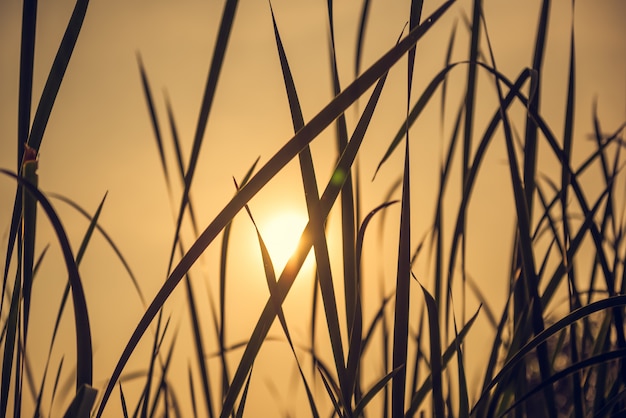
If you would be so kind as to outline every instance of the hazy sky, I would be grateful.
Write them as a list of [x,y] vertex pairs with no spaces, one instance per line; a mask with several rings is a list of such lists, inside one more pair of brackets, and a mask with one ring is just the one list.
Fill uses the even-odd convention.
[[[189,153],[223,2],[212,1],[120,0],[92,0],[85,22],[40,148],[39,176],[42,190],[66,195],[93,213],[107,191],[102,223],[130,262],[147,296],[153,295],[165,277],[173,230],[172,205],[169,200],[142,91],[136,56],[140,52],[149,76],[170,155],[169,131],[165,122],[164,91],[171,100],[185,153]],[[241,0],[203,146],[193,191],[201,227],[205,227],[234,193],[233,176],[240,179],[258,156],[263,164],[293,134],[274,38],[267,0]],[[597,100],[599,117],[605,131],[614,131],[626,118],[626,1],[622,0],[578,0],[574,16],[577,64],[576,148],[585,149],[591,128],[593,100]],[[141,313],[141,305],[115,256],[102,240],[96,238],[81,267],[93,322],[97,380],[106,378]],[[277,0],[272,3],[307,121],[331,98],[326,1]],[[387,190],[400,173],[401,155],[396,155],[372,184],[370,179],[389,142],[401,124],[406,107],[405,66],[403,60],[390,77],[362,151],[361,167],[366,191],[363,202],[365,212],[380,204]],[[513,80],[531,62],[540,1],[484,0],[485,16],[499,69]],[[21,3],[16,0],[2,0],[0,8],[0,167],[15,170]],[[416,214],[415,236],[421,236],[431,219],[438,163],[443,139],[450,135],[452,117],[463,92],[450,89],[444,130],[440,128],[439,99],[434,100],[415,130],[414,165],[415,199],[425,207]],[[543,114],[558,135],[562,133],[569,48],[571,1],[553,1],[545,69]],[[471,1],[459,0],[418,47],[414,99],[442,66],[452,26],[458,25],[453,61],[467,59],[468,41],[464,18],[470,14]],[[39,2],[35,68],[34,108],[73,6],[71,1]],[[394,44],[406,22],[410,2],[373,0],[362,65],[369,65]],[[336,1],[335,10],[338,62],[343,87],[354,78],[354,47],[361,2]],[[305,208],[296,165],[292,166],[251,203],[260,220],[269,219],[277,207]],[[331,131],[312,143],[321,184],[326,184],[336,153]],[[34,296],[56,308],[64,279],[63,268],[49,260],[51,277]],[[0,234],[5,245],[15,184],[0,177]],[[508,186],[504,154],[498,154],[486,162],[492,174],[480,184],[489,191]],[[75,249],[88,223],[62,203],[55,201]],[[508,201],[474,213],[478,224],[511,228],[511,218],[496,213]],[[484,77],[479,111],[484,117],[477,130],[484,128],[484,118],[494,112],[495,94],[489,78]],[[260,275],[255,285],[242,281],[244,300],[265,286]],[[248,260],[236,259],[231,269],[233,276],[246,276]],[[251,225],[242,217],[234,232],[240,238],[252,235]],[[451,87],[462,85],[466,71],[460,67],[452,73]],[[250,330],[242,325],[232,336],[233,342],[248,337]],[[41,340],[44,345],[50,328],[40,313]],[[247,306],[251,317],[265,300],[265,296]],[[489,268],[479,262],[472,266],[477,275],[488,274]],[[424,15],[430,14],[441,2],[426,1]],[[349,129],[354,128],[356,109],[347,112]],[[477,242],[497,248],[499,243],[477,237]],[[179,322],[187,321],[184,313],[174,318]],[[207,273],[214,276],[217,268],[210,266]],[[37,244],[41,247],[47,242],[44,235]],[[119,303],[120,293],[128,298]]]

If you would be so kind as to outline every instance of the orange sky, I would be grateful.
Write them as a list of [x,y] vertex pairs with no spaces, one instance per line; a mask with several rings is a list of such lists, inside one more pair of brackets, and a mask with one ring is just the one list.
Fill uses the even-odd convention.
[[[39,164],[40,186],[44,191],[64,194],[93,212],[107,191],[102,222],[132,265],[146,295],[153,295],[163,281],[173,232],[172,206],[169,202],[139,78],[135,53],[141,52],[161,118],[165,121],[164,89],[170,97],[186,153],[190,149],[221,8],[221,1],[92,0],[82,31],[43,140]],[[234,194],[233,175],[239,180],[259,155],[263,164],[293,133],[275,45],[267,1],[242,0],[240,5],[200,158],[193,191],[203,228]],[[592,102],[597,97],[600,119],[607,132],[616,129],[626,118],[626,3],[622,0],[576,1],[577,93],[576,146],[583,150],[591,127]],[[106,379],[118,354],[141,313],[141,306],[115,257],[100,238],[95,240],[82,267],[93,323],[96,352],[96,379]],[[278,0],[272,2],[306,119],[310,119],[331,97],[328,57],[325,2]],[[382,202],[382,196],[400,173],[401,155],[396,155],[373,183],[369,183],[378,162],[403,119],[405,104],[405,66],[403,60],[390,77],[362,150],[361,165],[366,192],[363,203],[365,212]],[[540,1],[485,1],[485,14],[499,69],[513,80],[532,60],[532,48]],[[15,169],[19,49],[20,1],[6,0],[0,6],[0,168]],[[436,176],[442,137],[439,121],[439,99],[435,100],[417,126],[414,162],[415,200],[424,207],[416,211],[415,237],[420,237],[432,218]],[[545,71],[544,114],[560,136],[564,112],[571,2],[553,2]],[[471,1],[460,0],[418,47],[414,98],[443,65],[446,44],[453,25],[459,25],[454,60],[466,60],[468,42],[462,16],[470,14]],[[39,3],[35,69],[35,100],[39,95],[73,5],[69,0]],[[393,45],[406,22],[410,1],[373,1],[363,66],[367,66]],[[339,61],[343,87],[353,79],[353,57],[360,2],[341,2],[334,5]],[[283,204],[305,208],[295,163],[250,204],[262,221]],[[327,181],[336,154],[331,132],[312,144],[321,184]],[[15,185],[8,178],[0,180],[0,235],[5,246]],[[64,277],[63,269],[50,262],[51,280],[34,296],[56,308]],[[87,223],[60,202],[55,202],[76,249]],[[508,185],[503,153],[487,161],[492,174],[480,184],[488,190]],[[478,230],[498,220],[498,204],[473,212]],[[493,112],[494,90],[485,77],[483,106],[479,110],[485,116]],[[238,238],[253,236],[249,221],[242,216],[234,231]],[[232,266],[233,275],[248,276],[247,261],[235,260]],[[472,266],[477,275],[489,275],[490,267],[478,262]],[[450,90],[450,111],[456,108],[461,92]],[[452,86],[464,82],[465,69],[453,73]],[[424,15],[430,14],[440,2],[426,1]],[[246,307],[253,313],[264,301],[264,296]],[[246,338],[250,331],[242,324],[235,338]],[[349,129],[355,126],[355,110],[347,112]],[[42,344],[46,339],[46,321],[40,317]],[[476,240],[488,247],[502,246],[477,236]],[[448,138],[452,116],[449,112],[443,137]],[[121,292],[129,299],[111,309]],[[511,229],[511,219],[503,217],[500,227]],[[216,259],[216,245],[206,262]],[[249,287],[251,301],[257,288]],[[166,123],[161,126],[169,141]],[[179,315],[175,321],[185,321],[185,315]]]

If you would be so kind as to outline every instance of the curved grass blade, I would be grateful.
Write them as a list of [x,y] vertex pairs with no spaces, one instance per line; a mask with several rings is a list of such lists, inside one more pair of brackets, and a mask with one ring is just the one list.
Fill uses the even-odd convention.
[[[39,411],[39,407],[43,393],[46,377],[52,354],[53,347],[55,343],[61,320],[69,293],[70,289],[69,281],[66,286],[62,297],[60,306],[57,312],[57,317],[54,325],[44,369],[44,374],[40,385],[36,411]],[[90,219],[90,223],[82,241],[76,256],[76,265],[79,266],[83,257],[98,221],[107,195],[105,194],[96,211],[93,217],[87,214],[88,219]]]
[[0,169],[0,172],[15,179],[35,197],[48,217],[54,229],[63,254],[64,261],[68,272],[72,293],[74,308],[74,314],[76,333],[76,351],[77,355],[76,376],[76,388],[77,392],[84,385],[91,386],[93,369],[92,362],[92,351],[91,334],[86,302],[81,280],[75,260],[66,234],[61,222],[52,206],[46,197],[39,190],[24,179],[5,169]]

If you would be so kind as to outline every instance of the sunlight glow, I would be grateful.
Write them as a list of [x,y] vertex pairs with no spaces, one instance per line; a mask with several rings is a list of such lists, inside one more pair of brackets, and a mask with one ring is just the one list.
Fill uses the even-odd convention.
[[[290,257],[295,250],[301,235],[308,221],[308,219],[305,214],[295,211],[278,211],[274,215],[261,225],[259,227],[263,238],[270,254],[277,276],[279,276]],[[308,256],[301,270],[303,272],[308,272],[312,271],[313,263],[312,251]]]

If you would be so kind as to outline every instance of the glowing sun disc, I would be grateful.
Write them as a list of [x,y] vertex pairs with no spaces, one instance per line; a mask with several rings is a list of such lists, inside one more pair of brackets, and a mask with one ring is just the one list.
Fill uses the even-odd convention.
[[[260,226],[260,231],[273,263],[275,271],[279,275],[296,248],[301,235],[309,219],[303,214],[293,211],[285,212],[277,213]],[[301,271],[309,270],[311,263],[312,263],[310,253]]]

